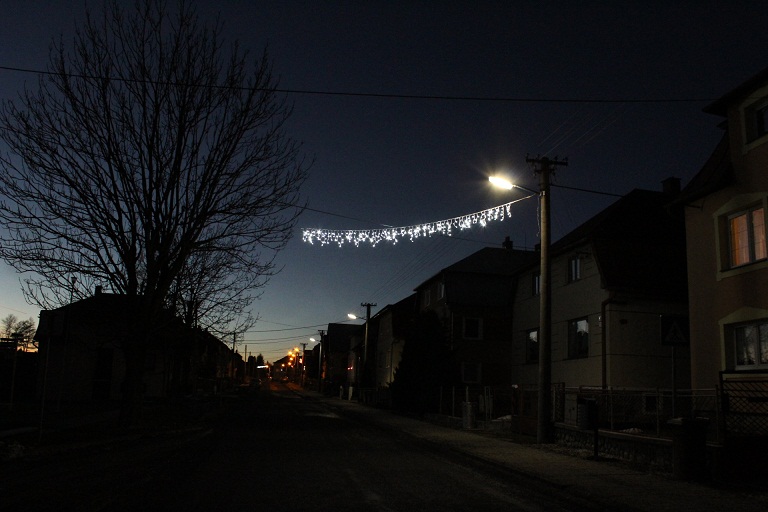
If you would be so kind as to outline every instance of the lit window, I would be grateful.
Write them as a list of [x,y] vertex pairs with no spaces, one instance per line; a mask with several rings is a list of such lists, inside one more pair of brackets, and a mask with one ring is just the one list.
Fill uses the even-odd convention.
[[588,357],[589,337],[589,326],[587,318],[581,318],[569,322],[568,341],[568,358],[583,358]]
[[538,329],[534,329],[527,332],[526,343],[526,363],[535,363],[539,361],[539,356]]
[[737,368],[744,369],[751,369],[764,368],[768,367],[768,321],[762,321],[760,322],[739,326],[734,329],[736,355],[735,362]]
[[761,206],[728,217],[728,232],[730,263],[730,267],[735,267],[766,259],[766,240],[764,216],[764,210]]
[[581,261],[577,254],[569,258],[569,271],[568,278],[569,282],[573,282],[579,280],[581,277],[581,267],[580,263]]

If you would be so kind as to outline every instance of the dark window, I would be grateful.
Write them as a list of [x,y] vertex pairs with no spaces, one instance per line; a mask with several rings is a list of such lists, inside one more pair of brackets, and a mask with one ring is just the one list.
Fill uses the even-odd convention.
[[527,332],[526,341],[526,363],[537,363],[539,360],[539,352],[538,333],[538,329],[534,329]]
[[768,99],[761,99],[744,109],[744,118],[746,133],[747,143],[750,143],[768,134]]
[[758,369],[768,367],[768,320],[761,321],[734,327],[736,355],[736,367],[740,369]]
[[540,294],[541,288],[540,290],[541,282],[541,277],[539,272],[532,273],[531,290],[532,296],[536,296]]
[[569,258],[569,266],[568,281],[573,282],[579,280],[581,277],[581,270],[580,259],[578,255],[576,255]]
[[588,357],[589,337],[589,326],[587,318],[581,318],[569,322],[568,341],[568,358],[583,358]]

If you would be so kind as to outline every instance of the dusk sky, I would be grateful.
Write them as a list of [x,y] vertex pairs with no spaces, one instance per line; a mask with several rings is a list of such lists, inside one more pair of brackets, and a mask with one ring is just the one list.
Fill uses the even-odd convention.
[[[295,107],[288,133],[302,142],[306,157],[315,160],[302,193],[311,208],[301,216],[293,239],[277,259],[283,271],[272,279],[252,307],[260,322],[244,337],[247,350],[274,362],[331,322],[345,321],[348,312],[364,315],[361,302],[377,303],[373,313],[408,296],[414,288],[443,268],[486,246],[500,247],[506,235],[519,247],[533,248],[538,241],[536,198],[513,204],[512,218],[453,234],[369,247],[311,245],[302,241],[302,228],[359,229],[419,224],[477,212],[524,196],[519,191],[503,192],[491,188],[486,177],[500,173],[528,188],[539,187],[525,156],[568,157],[569,167],[557,168],[552,195],[552,221],[554,241],[617,199],[613,196],[575,189],[622,195],[635,188],[660,190],[663,179],[675,175],[685,185],[702,165],[722,135],[719,118],[701,112],[706,105],[768,66],[768,7],[763,1],[461,1],[298,1],[221,0],[197,2],[200,14],[212,20],[218,12],[228,40],[236,40],[258,56],[267,44],[281,88]],[[46,70],[50,38],[71,39],[75,24],[82,20],[85,1],[0,0],[0,99],[12,99],[24,84],[35,87],[37,75],[19,70]],[[38,318],[39,308],[24,303],[15,271],[0,262],[0,317]]]

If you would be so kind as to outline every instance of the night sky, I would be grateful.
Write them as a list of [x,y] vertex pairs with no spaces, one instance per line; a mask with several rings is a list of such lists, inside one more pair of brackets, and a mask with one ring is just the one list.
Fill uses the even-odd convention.
[[[525,156],[568,157],[569,166],[557,170],[551,198],[554,241],[611,203],[634,188],[661,190],[661,180],[674,175],[685,184],[700,168],[721,137],[720,119],[701,112],[706,105],[768,65],[768,8],[763,1],[481,1],[409,2],[387,1],[293,1],[221,0],[198,3],[199,12],[211,20],[219,12],[228,40],[237,39],[257,57],[267,44],[279,85],[295,108],[288,132],[303,143],[304,154],[315,161],[303,192],[310,209],[301,216],[294,238],[277,260],[283,269],[263,290],[252,311],[261,319],[245,337],[248,353],[261,353],[272,362],[331,322],[345,321],[348,312],[364,315],[363,301],[377,304],[372,313],[409,295],[415,287],[445,267],[486,246],[499,246],[508,235],[517,247],[532,248],[538,241],[536,199],[515,203],[512,219],[460,232],[449,238],[440,236],[371,247],[309,245],[302,241],[301,228],[358,229],[417,224],[470,214],[523,196],[519,191],[503,192],[491,188],[486,177],[499,172],[529,188],[539,187]],[[24,83],[35,86],[37,75],[6,68],[45,70],[52,36],[70,40],[75,25],[83,16],[83,2],[0,0],[0,77],[0,98],[11,99]],[[14,270],[0,263],[0,316],[37,317],[39,309],[24,302]]]

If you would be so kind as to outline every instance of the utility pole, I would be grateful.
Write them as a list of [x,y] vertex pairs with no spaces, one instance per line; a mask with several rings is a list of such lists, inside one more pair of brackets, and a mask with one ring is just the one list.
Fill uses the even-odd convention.
[[301,375],[300,378],[300,384],[303,388],[305,377],[305,367],[306,367],[305,363],[306,349],[307,343],[305,342],[300,344],[302,347],[301,357],[299,363],[301,365],[300,370]]
[[546,157],[538,157],[534,158],[526,157],[526,162],[534,166],[534,172],[540,176],[540,230],[541,234],[540,255],[540,311],[538,340],[539,348],[537,439],[537,443],[546,443],[552,441],[552,412],[551,387],[552,383],[551,372],[552,357],[551,342],[551,284],[550,275],[551,271],[550,240],[551,233],[550,220],[550,175],[554,170],[556,166],[567,166],[567,160],[550,159]]
[[236,367],[235,369],[236,361],[235,356],[236,338],[236,334],[237,333],[233,332],[232,351],[231,358],[232,380],[232,385],[234,388],[236,373]]
[[[361,306],[366,308],[366,318],[364,336],[364,342],[363,361],[361,367],[359,368],[360,372],[359,385],[361,388],[364,384],[363,373],[366,368],[367,360],[368,347],[369,331],[369,326],[371,314],[371,307],[376,307],[377,304],[373,303],[361,303]],[[361,397],[361,393],[357,396]]]
[[[322,384],[323,380],[322,369],[322,358],[323,346],[325,331],[323,330],[318,330],[320,337],[320,342],[318,358],[318,392],[322,392]],[[328,356],[326,354],[326,359]]]

